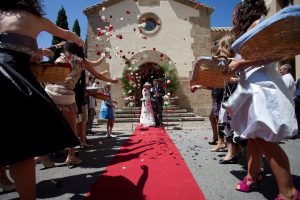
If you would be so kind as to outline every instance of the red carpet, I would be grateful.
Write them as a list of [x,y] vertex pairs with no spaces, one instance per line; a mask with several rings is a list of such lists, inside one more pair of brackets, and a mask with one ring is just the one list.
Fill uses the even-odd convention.
[[101,175],[92,187],[90,192],[87,195],[87,199],[112,200],[200,200],[205,199],[204,196],[187,166],[176,147],[164,129],[154,128],[150,128],[147,130],[140,130],[138,126],[135,131],[128,141],[124,145],[115,156],[107,167],[105,173]]

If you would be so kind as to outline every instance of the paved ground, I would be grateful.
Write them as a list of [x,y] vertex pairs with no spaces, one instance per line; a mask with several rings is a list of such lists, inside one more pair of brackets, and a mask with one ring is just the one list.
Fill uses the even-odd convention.
[[[242,193],[234,190],[235,184],[239,182],[245,175],[246,157],[240,159],[238,164],[232,165],[222,165],[218,164],[218,160],[225,155],[226,152],[212,153],[207,150],[212,147],[206,143],[211,136],[210,126],[208,120],[201,122],[180,122],[166,124],[167,131],[178,148],[207,199],[211,200],[228,199],[274,199],[277,195],[278,191],[274,179],[266,163],[266,170],[267,175],[264,179],[258,191],[247,193]],[[80,167],[69,169],[62,164],[66,155],[54,159],[56,164],[55,168],[43,170],[41,164],[37,164],[37,193],[38,199],[84,199],[84,195],[89,189],[96,179],[104,171],[106,166],[117,151],[131,134],[137,123],[120,123],[115,125],[114,131],[119,137],[111,139],[105,139],[105,125],[96,126],[94,130],[97,132],[97,136],[90,136],[89,139],[95,146],[90,149],[79,149],[79,155],[84,161]],[[281,144],[289,156],[294,182],[297,188],[300,188],[300,137],[295,139],[283,141]],[[17,199],[17,194],[14,192],[6,194],[0,194],[0,200]]]

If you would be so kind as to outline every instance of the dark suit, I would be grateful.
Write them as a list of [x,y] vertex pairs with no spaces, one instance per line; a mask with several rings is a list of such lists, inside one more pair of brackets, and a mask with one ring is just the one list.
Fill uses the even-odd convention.
[[[162,124],[162,119],[163,101],[163,97],[165,94],[165,92],[161,86],[157,86],[156,88],[155,86],[151,88],[151,102],[154,113],[155,120],[156,124],[156,126],[161,126]],[[157,95],[158,93],[158,97]]]

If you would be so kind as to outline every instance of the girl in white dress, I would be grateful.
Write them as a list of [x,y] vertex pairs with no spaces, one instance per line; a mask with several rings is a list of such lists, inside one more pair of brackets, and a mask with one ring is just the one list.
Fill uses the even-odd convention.
[[142,101],[142,105],[140,119],[140,125],[144,127],[155,126],[155,121],[151,104],[150,93],[151,83],[147,82],[146,82],[143,87],[142,93],[143,97],[141,100]]
[[[233,60],[230,64],[228,70],[233,72],[237,70],[240,71],[240,86],[252,94],[251,96],[232,117],[232,119],[228,121],[232,129],[238,132],[243,139],[248,139],[248,171],[247,175],[241,183],[237,184],[236,189],[243,192],[247,192],[251,191],[253,185],[259,183],[262,179],[261,164],[262,156],[264,154],[273,172],[277,182],[279,193],[277,200],[285,200],[289,199],[300,200],[300,193],[295,188],[292,181],[289,162],[287,155],[277,142],[288,137],[291,137],[297,133],[297,125],[293,103],[289,92],[280,76],[276,71],[274,67],[268,66],[257,66],[258,64],[252,61],[246,60]],[[248,0],[238,4],[233,15],[233,32],[238,38],[259,23],[261,17],[267,14],[267,10],[264,0]]]

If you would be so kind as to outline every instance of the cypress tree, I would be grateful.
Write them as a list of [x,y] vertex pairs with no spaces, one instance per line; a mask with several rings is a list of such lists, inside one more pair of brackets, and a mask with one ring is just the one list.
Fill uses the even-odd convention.
[[[67,18],[66,12],[63,6],[62,7],[58,12],[57,20],[56,21],[56,25],[64,29],[65,29],[69,30]],[[54,36],[53,35],[52,44],[53,45],[60,43],[60,42],[64,40],[58,37]],[[57,49],[59,50],[56,50],[55,54],[51,60],[53,61],[57,59],[60,55],[62,51],[62,49]]]
[[81,33],[81,29],[79,25],[78,19],[77,18],[74,22],[73,26],[72,31],[78,35],[80,38]]

